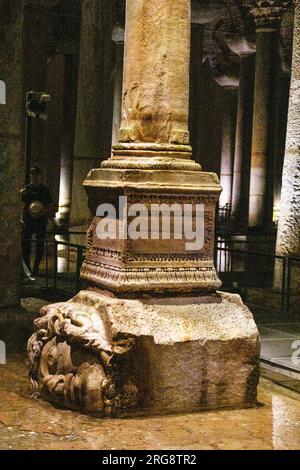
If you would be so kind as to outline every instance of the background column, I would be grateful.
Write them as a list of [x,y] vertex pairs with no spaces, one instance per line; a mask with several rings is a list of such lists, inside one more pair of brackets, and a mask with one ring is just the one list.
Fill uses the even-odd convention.
[[66,54],[65,57],[65,75],[64,79],[65,83],[64,90],[63,118],[63,124],[61,140],[60,182],[58,212],[56,217],[60,225],[67,227],[69,226],[71,205],[72,189],[72,176],[74,152],[75,117],[76,115],[76,102],[78,67],[78,63],[75,56]]
[[193,158],[199,162],[201,158],[200,141],[201,138],[199,130],[203,114],[201,103],[203,90],[202,87],[202,78],[203,70],[202,72],[203,63],[202,65],[203,55],[203,42],[204,24],[191,24],[191,46],[190,69],[190,101],[189,124],[191,143],[193,150]]
[[249,195],[252,131],[253,109],[254,75],[255,65],[255,46],[244,37],[240,37],[233,39],[227,43],[231,50],[240,56],[240,73],[238,95],[237,115],[235,141],[235,149],[233,173],[232,194],[232,227],[234,231],[247,233],[248,225]]
[[237,101],[237,88],[232,86],[224,86],[224,103],[223,126],[222,149],[221,158],[220,181],[223,190],[221,194],[219,203],[221,207],[232,203],[232,192],[233,172],[235,145],[235,133],[236,123]]
[[[281,200],[281,205],[278,229],[276,254],[286,256],[300,256],[300,5],[297,0],[295,9],[294,32],[293,57],[289,104],[288,123],[285,155],[284,160]],[[295,285],[299,291],[300,268],[296,269],[299,264],[294,263],[295,267],[292,278]]]
[[256,230],[266,232],[270,231],[272,227],[273,215],[274,155],[274,146],[276,123],[276,75],[278,71],[278,62],[279,58],[278,47],[278,32],[284,8],[289,2],[284,0],[278,1],[245,0],[256,22],[256,59],[252,142],[249,211],[249,227]]
[[111,0],[82,0],[82,14],[79,69],[77,103],[77,107],[73,177],[72,204],[70,226],[87,226],[89,218],[87,199],[82,183],[91,168],[98,167],[102,160],[110,156],[111,150],[112,126],[113,94],[112,71],[112,29],[113,7]]
[[220,171],[220,183],[223,189],[221,194],[219,203],[220,207],[224,207],[227,204],[231,204],[232,194],[233,168],[234,163],[235,141],[236,120],[237,114],[237,91],[239,84],[238,78],[234,73],[221,75],[219,74],[214,76],[215,81],[223,88],[223,121],[222,142]]
[[121,123],[122,107],[122,99],[123,77],[124,53],[124,29],[118,25],[113,28],[113,36],[112,36],[115,46],[115,58],[114,81],[114,94],[113,117],[112,144],[116,144],[119,139],[119,132]]

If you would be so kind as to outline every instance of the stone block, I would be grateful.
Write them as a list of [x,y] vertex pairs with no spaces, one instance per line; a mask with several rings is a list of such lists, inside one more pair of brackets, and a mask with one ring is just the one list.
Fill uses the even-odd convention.
[[35,323],[35,332],[28,344],[31,383],[35,393],[68,408],[115,416],[129,416],[133,414],[158,414],[256,406],[256,390],[259,377],[259,355],[260,351],[259,334],[251,313],[237,295],[220,293],[205,297],[179,297],[143,299],[120,299],[110,294],[91,291],[82,291],[69,302],[44,307]]

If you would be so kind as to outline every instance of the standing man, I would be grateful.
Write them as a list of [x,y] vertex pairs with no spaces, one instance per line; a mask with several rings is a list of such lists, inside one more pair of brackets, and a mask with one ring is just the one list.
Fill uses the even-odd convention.
[[24,203],[23,214],[21,221],[23,227],[22,240],[22,247],[23,259],[30,271],[31,240],[34,233],[36,236],[36,252],[32,275],[38,275],[39,271],[39,267],[44,254],[44,243],[46,235],[46,229],[48,222],[48,216],[53,217],[54,213],[54,207],[51,195],[49,189],[41,183],[41,171],[37,166],[30,169],[30,184],[29,184],[22,188],[20,192]]

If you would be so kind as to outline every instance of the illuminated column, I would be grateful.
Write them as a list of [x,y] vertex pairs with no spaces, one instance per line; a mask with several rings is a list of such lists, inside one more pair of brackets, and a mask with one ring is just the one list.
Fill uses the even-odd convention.
[[59,199],[58,212],[56,216],[59,224],[66,227],[69,227],[71,205],[72,189],[72,177],[74,150],[75,119],[76,113],[76,92],[77,70],[77,60],[71,55],[65,55],[65,79],[63,119],[63,123],[61,142],[61,157],[60,178]]
[[190,77],[190,108],[189,125],[191,144],[193,151],[193,158],[200,164],[204,156],[202,150],[203,146],[201,132],[201,125],[203,121],[203,90],[205,85],[203,81],[203,44],[205,24],[215,21],[224,14],[224,7],[221,3],[216,1],[213,5],[196,1],[192,1],[192,14],[191,37]]
[[73,182],[71,216],[70,225],[75,226],[87,226],[90,216],[87,204],[87,198],[82,183],[90,169],[98,167],[102,160],[110,156],[111,150],[112,126],[113,86],[111,82],[112,70],[112,10],[113,6],[111,0],[82,0],[82,10],[78,80],[75,144],[73,171]]
[[202,86],[201,75],[203,64],[202,65],[203,55],[203,36],[204,28],[202,24],[192,24],[191,33],[191,47],[190,70],[190,102],[189,125],[191,139],[191,143],[193,150],[193,158],[200,163],[201,159],[200,141],[199,134],[199,129],[203,116],[203,112],[201,104],[202,96]]
[[255,46],[244,37],[237,37],[227,42],[228,45],[233,52],[239,55],[240,59],[240,73],[238,95],[238,103],[235,142],[235,149],[233,173],[232,194],[232,225],[236,231],[246,232],[248,227],[249,192],[250,178],[251,147],[252,135],[253,105],[254,78],[255,58]]
[[[300,221],[300,5],[297,1],[295,8],[294,35],[292,72],[290,90],[288,121],[286,144],[282,182],[282,188],[276,252],[280,255],[300,256],[300,229],[299,225]],[[293,275],[293,282],[299,287],[300,270],[298,268],[297,275]]]
[[113,30],[113,35],[112,37],[115,44],[115,59],[114,82],[114,95],[113,118],[112,144],[118,143],[119,137],[119,131],[121,122],[122,104],[123,73],[124,53],[124,30],[121,26],[116,26]]
[[290,2],[289,0],[244,0],[256,22],[256,57],[253,126],[249,207],[249,228],[268,231],[272,228],[273,211],[274,150],[273,143],[275,138],[274,133],[275,124],[274,120],[274,95],[276,91],[276,81],[278,49],[278,33],[284,9]]
[[232,199],[232,192],[233,170],[234,159],[235,139],[236,115],[236,107],[237,103],[236,99],[237,95],[237,88],[225,86],[224,89],[224,114],[223,129],[222,148],[221,161],[220,182],[223,189],[220,198],[220,206],[225,206],[227,203],[231,205]]
[[225,206],[227,204],[231,204],[232,198],[233,167],[234,163],[235,141],[236,120],[237,114],[237,91],[239,82],[237,78],[225,75],[214,78],[218,84],[223,87],[224,97],[223,122],[222,150],[221,153],[220,182],[223,189],[221,194],[219,203],[221,207]]

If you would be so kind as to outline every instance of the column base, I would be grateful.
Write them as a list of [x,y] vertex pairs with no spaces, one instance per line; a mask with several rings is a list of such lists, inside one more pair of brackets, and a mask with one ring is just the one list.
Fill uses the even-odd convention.
[[190,145],[168,144],[127,142],[116,144],[113,148],[112,157],[101,164],[102,169],[122,169],[155,170],[168,170],[191,171],[201,171],[201,165],[192,160],[192,149]]
[[111,294],[92,291],[81,291],[77,296],[68,302],[48,306],[42,309],[40,318],[35,321],[35,332],[28,342],[28,351],[30,362],[30,382],[34,394],[70,409],[76,409],[105,416],[126,416],[148,414],[160,414],[255,406],[259,373],[259,335],[251,313],[243,304],[239,296],[221,293],[207,297],[134,299],[118,299]]

